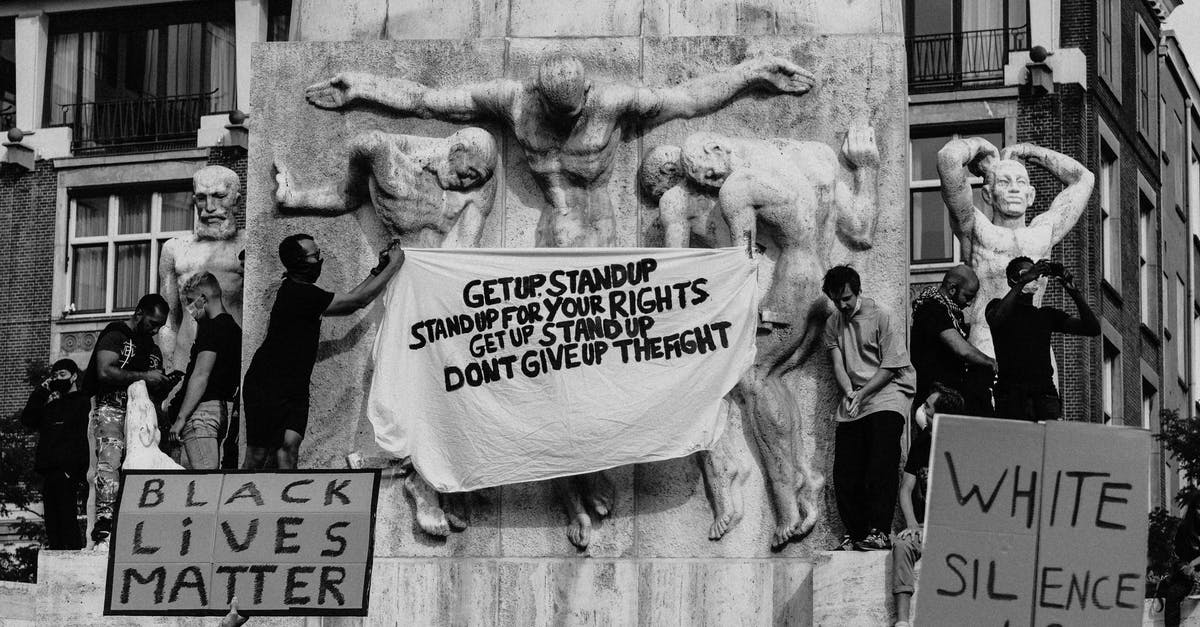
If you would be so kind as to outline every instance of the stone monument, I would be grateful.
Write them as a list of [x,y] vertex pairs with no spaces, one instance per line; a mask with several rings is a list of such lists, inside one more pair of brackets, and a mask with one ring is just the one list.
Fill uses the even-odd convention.
[[245,237],[237,226],[236,213],[241,194],[241,182],[237,173],[223,166],[214,165],[202,168],[193,175],[193,201],[198,221],[193,233],[185,237],[172,238],[163,245],[159,265],[160,284],[159,291],[171,308],[166,323],[157,336],[157,340],[163,353],[167,371],[186,369],[196,329],[196,322],[184,312],[185,304],[180,301],[184,283],[194,275],[205,270],[213,274],[221,285],[225,308],[242,325],[243,265],[240,257],[245,247]]
[[[773,138],[824,145],[832,160],[824,169],[853,192],[855,169],[838,153],[848,130],[871,124],[878,153],[874,246],[863,251],[837,235],[836,218],[812,238],[827,265],[852,261],[864,277],[864,289],[895,311],[905,311],[907,266],[905,59],[902,4],[893,0],[771,2],[612,0],[568,5],[534,0],[482,3],[409,3],[379,11],[345,11],[338,5],[304,1],[298,42],[255,46],[248,181],[246,318],[244,343],[248,356],[261,341],[280,269],[275,249],[290,232],[320,233],[326,258],[322,286],[341,286],[361,279],[395,231],[372,206],[318,216],[278,210],[274,163],[285,164],[285,181],[301,192],[345,180],[353,141],[368,132],[443,139],[472,124],[490,133],[499,145],[494,202],[477,239],[481,248],[567,245],[662,246],[657,207],[639,194],[636,174],[641,155],[654,146],[683,146],[696,133],[770,144]],[[504,486],[465,496],[469,528],[436,538],[414,523],[414,505],[400,480],[386,477],[380,488],[371,616],[422,623],[538,624],[583,621],[623,624],[667,622],[886,622],[887,591],[881,570],[834,574],[826,550],[840,531],[835,517],[817,515],[809,535],[771,550],[776,531],[772,492],[752,418],[731,402],[726,455],[735,465],[708,471],[742,488],[742,517],[736,526],[714,529],[704,476],[695,461],[682,459],[618,468],[603,473],[614,488],[607,518],[593,517],[584,560],[563,534],[562,494],[549,482]],[[371,373],[371,346],[382,303],[361,313],[323,322],[308,434],[299,455],[303,467],[340,467],[349,451],[374,451],[374,435],[364,409]],[[787,463],[810,463],[813,476],[828,474],[831,461],[835,389],[826,356],[818,352],[778,377],[793,397]],[[400,83],[411,107],[417,95],[452,95],[449,105],[479,107],[475,101],[456,100],[471,86],[500,84],[523,107],[447,119],[403,113],[388,103],[355,101],[335,112],[310,104],[343,89],[328,79],[349,73],[386,85]],[[661,120],[637,101],[648,92],[674,93],[717,76],[729,95],[702,110]],[[568,95],[575,86],[590,86],[578,115],[538,116],[552,105],[537,96],[540,67]],[[769,293],[782,250],[776,234],[754,213],[752,236],[760,245],[760,293]],[[772,70],[774,78],[802,76],[790,94],[769,80],[732,81],[728,76],[764,65],[777,69],[804,68],[812,74]],[[861,575],[881,581],[854,605],[823,601]],[[586,513],[597,514],[587,485],[573,489]],[[382,34],[388,41],[314,41]],[[696,193],[715,204],[721,193],[709,187]],[[727,220],[708,207],[714,229]],[[713,232],[713,243],[743,236]],[[457,607],[455,620],[438,611],[442,607]],[[811,209],[838,213],[831,201]],[[812,510],[828,510],[821,494]]]
[[[970,317],[970,342],[990,357],[995,356],[991,333],[984,314],[987,303],[1006,294],[1009,290],[1005,274],[1006,265],[1015,257],[1026,256],[1036,260],[1050,257],[1051,249],[1073,228],[1085,209],[1094,185],[1094,175],[1071,157],[1046,148],[1024,143],[1006,147],[1002,152],[984,138],[972,137],[949,141],[938,153],[938,169],[941,180],[941,193],[950,214],[952,228],[959,239],[963,255],[979,277],[980,286]],[[1066,186],[1052,201],[1048,210],[1026,223],[1026,213],[1037,195],[1025,166],[1018,157],[1044,169]],[[985,181],[981,191],[984,207],[974,207],[969,175],[982,176]]]

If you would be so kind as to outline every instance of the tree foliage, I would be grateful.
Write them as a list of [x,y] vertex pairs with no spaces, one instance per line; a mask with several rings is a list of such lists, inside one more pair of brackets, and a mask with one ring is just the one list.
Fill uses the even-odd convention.
[[[40,488],[41,478],[33,471],[36,437],[19,422],[19,413],[0,417],[0,518],[17,520],[14,530],[20,539],[40,544],[44,542],[44,522],[40,513],[35,507],[41,500]],[[0,548],[0,579],[31,582],[35,579],[38,546],[32,545],[14,548]],[[26,378],[30,391],[50,374],[46,362],[27,359]]]

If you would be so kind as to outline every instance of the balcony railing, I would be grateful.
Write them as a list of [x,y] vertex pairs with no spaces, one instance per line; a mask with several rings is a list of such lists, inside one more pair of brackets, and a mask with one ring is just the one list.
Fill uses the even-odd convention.
[[201,117],[212,112],[216,91],[206,93],[153,98],[90,102],[62,105],[62,118],[72,129],[72,152],[77,155],[149,152],[189,148],[194,148]]
[[1010,52],[1029,48],[1029,29],[1026,25],[1018,28],[995,29],[915,36],[907,38],[909,91],[914,92],[943,91],[1003,85],[1003,69]]

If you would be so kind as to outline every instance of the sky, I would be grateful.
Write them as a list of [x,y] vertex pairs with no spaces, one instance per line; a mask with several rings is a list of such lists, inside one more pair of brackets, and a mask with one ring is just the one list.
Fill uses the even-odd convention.
[[1185,0],[1184,4],[1173,11],[1166,24],[1167,28],[1174,30],[1186,57],[1193,74],[1200,80],[1200,0]]

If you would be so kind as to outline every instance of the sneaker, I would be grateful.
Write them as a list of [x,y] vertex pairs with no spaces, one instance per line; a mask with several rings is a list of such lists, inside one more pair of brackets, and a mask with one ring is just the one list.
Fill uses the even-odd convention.
[[855,548],[862,551],[883,550],[890,550],[892,547],[889,538],[884,534],[877,530],[872,530],[864,539],[855,543]]
[[855,550],[855,541],[847,534],[841,536],[840,540],[837,546],[831,549],[835,551],[850,551]]
[[112,523],[110,518],[103,517],[96,519],[91,532],[91,538],[94,544],[98,545],[102,543],[106,543],[110,535],[112,528]]

